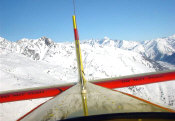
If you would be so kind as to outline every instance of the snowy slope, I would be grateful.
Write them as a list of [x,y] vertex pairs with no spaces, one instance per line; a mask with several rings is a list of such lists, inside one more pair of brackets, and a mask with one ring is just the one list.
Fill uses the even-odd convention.
[[85,43],[88,43],[92,45],[96,45],[98,44],[102,46],[107,46],[121,48],[121,49],[133,51],[141,54],[152,60],[159,61],[165,61],[172,64],[175,64],[175,34],[173,35],[168,37],[153,39],[155,40],[150,40],[139,42],[135,41],[119,40],[113,40],[107,37],[101,40],[89,40]]
[[[148,41],[145,42],[144,45],[146,52],[147,57],[148,57],[155,60],[164,60],[164,61],[166,60],[166,56],[169,57],[173,56],[173,55],[175,52],[175,44],[174,46],[175,37],[173,36],[171,36],[167,38],[159,38],[154,40]],[[175,60],[174,61],[175,63]]]
[[[24,57],[26,56],[15,54],[17,53],[8,53],[10,54],[6,54],[0,55],[0,66],[1,80],[0,91],[10,89],[28,88],[32,86],[41,86],[57,84],[57,83],[61,84],[63,83],[77,81],[77,73],[75,69],[67,68],[61,65],[53,65],[53,64],[42,61],[36,61],[29,58]],[[8,83],[8,88],[7,86]]]
[[[123,50],[126,50],[135,52],[139,53],[149,59],[156,61],[162,61],[167,62],[173,64],[175,64],[175,35],[172,35],[172,36],[150,40],[140,42],[136,41],[118,40],[112,40],[108,37],[104,37],[104,39],[100,40],[89,40],[82,43],[89,45],[93,47],[97,46],[104,47],[109,46],[107,47],[112,47],[119,48]],[[0,39],[0,48],[5,48],[13,52],[19,53],[25,55],[34,59],[35,60],[42,60],[47,56],[51,56],[58,53],[60,54],[60,51],[62,54],[62,50],[67,49],[66,53],[64,54],[72,54],[68,51],[75,48],[73,43],[54,43],[51,39],[44,37],[42,37],[38,39],[22,39],[16,42],[10,42],[5,39],[1,38]],[[68,46],[65,45],[70,45]]]
[[[54,43],[51,39],[44,37],[37,39],[23,39],[16,42],[11,42],[3,38],[0,38],[0,91],[25,88],[30,87],[52,85],[78,81],[75,48],[73,43]],[[174,65],[165,62],[159,61],[155,61],[142,54],[146,51],[143,43],[126,41],[112,40],[106,37],[102,40],[91,40],[83,42],[81,45],[83,60],[85,71],[85,75],[88,81],[89,80],[110,77],[122,76],[147,72],[152,72],[160,70],[175,69]],[[149,100],[160,104],[172,106],[170,107],[175,108],[175,85],[174,87],[175,82],[172,81],[158,84],[154,84],[143,86],[132,87],[119,89],[119,90],[124,91]],[[38,99],[34,100],[15,102],[0,104],[0,120],[7,120],[12,121],[18,118],[24,114],[31,109],[47,99]]]

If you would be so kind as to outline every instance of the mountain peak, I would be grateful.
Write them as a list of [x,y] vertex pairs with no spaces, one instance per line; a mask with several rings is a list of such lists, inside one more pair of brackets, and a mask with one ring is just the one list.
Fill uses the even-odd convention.
[[110,38],[106,36],[105,35],[104,40],[110,40]]
[[51,39],[44,36],[38,39],[39,40],[44,41],[47,46],[50,46],[53,42]]
[[0,42],[7,41],[5,38],[1,37],[0,38]]
[[168,37],[171,39],[175,39],[175,34],[172,35]]

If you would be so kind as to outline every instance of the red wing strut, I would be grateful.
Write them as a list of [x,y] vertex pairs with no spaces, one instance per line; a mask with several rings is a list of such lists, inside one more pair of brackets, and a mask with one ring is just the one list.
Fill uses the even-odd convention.
[[61,85],[55,86],[46,87],[34,88],[24,89],[20,90],[10,91],[0,92],[0,103],[10,102],[15,101],[25,100],[32,99],[40,98],[51,97],[55,96],[66,90],[74,85],[75,84],[68,84],[70,85],[66,85],[60,86]]
[[[112,89],[117,88],[132,86],[148,84],[153,83],[168,81],[175,80],[175,70],[171,71],[150,73],[133,75],[134,76],[128,76],[116,78],[103,79],[101,80],[89,81],[97,85],[108,88]],[[0,103],[10,102],[15,101],[33,99],[40,98],[51,97],[55,96],[66,90],[74,85],[75,84],[68,84],[70,85],[55,86],[36,88],[27,89],[12,91],[4,92],[0,92]]]
[[139,74],[131,76],[127,76],[119,78],[112,78],[97,80],[93,81],[94,84],[104,87],[112,89],[117,88],[127,87],[131,86],[142,85],[153,83],[168,81],[175,80],[175,70],[172,71],[158,72],[149,73]]

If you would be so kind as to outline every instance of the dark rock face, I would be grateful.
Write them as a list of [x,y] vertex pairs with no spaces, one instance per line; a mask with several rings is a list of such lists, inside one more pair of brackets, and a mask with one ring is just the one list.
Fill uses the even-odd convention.
[[161,71],[168,70],[168,68],[164,67],[155,61],[145,56],[143,56],[143,58],[153,64],[153,69],[154,67],[156,71]]
[[160,60],[163,61],[173,64],[174,66],[175,64],[175,53],[171,54],[173,55],[166,55]]

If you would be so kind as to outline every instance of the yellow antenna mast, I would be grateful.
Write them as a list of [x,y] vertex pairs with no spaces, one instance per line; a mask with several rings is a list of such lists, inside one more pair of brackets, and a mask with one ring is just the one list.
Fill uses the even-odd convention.
[[73,25],[74,31],[75,41],[76,51],[77,61],[78,69],[79,77],[79,81],[81,85],[81,90],[82,100],[83,104],[84,116],[88,116],[87,100],[86,93],[86,87],[85,89],[86,80],[84,76],[84,72],[82,60],[80,45],[78,33],[76,21],[75,12],[75,0],[73,0],[74,10],[74,15],[72,16],[73,20]]

